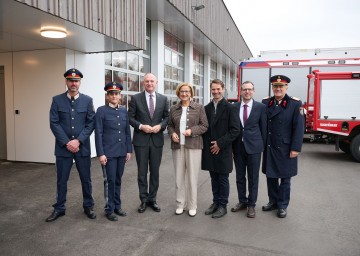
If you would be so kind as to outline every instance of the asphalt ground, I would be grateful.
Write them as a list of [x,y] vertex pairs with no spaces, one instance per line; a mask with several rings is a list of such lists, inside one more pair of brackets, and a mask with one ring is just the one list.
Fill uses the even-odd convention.
[[205,209],[212,203],[212,196],[209,172],[200,170],[198,188],[198,214],[194,217],[188,216],[187,212],[181,215],[175,215],[175,205],[174,171],[169,139],[166,138],[160,173],[160,185],[157,201],[161,208],[160,214],[149,208],[142,214],[137,212],[139,203],[135,154],[127,165],[122,181],[122,204],[129,216],[119,218],[118,222],[111,222],[104,217],[103,177],[97,158],[92,159],[93,192],[97,217],[94,221],[89,219],[83,214],[80,179],[74,166],[69,180],[66,215],[51,223],[46,223],[45,219],[50,215],[55,198],[56,178],[54,164],[29,163],[0,161],[0,255],[165,255],[353,255],[360,256],[360,163],[354,162],[350,156],[343,153],[334,151],[334,145],[305,143],[299,161],[299,174],[292,179],[292,194],[287,217],[283,219],[277,218],[276,211],[262,212],[260,207],[268,202],[265,176],[260,174],[259,192],[256,218],[252,219],[246,217],[246,211],[232,213],[229,209],[237,203],[237,195],[234,171],[230,176],[230,195],[227,215],[219,219],[214,219],[204,214]]

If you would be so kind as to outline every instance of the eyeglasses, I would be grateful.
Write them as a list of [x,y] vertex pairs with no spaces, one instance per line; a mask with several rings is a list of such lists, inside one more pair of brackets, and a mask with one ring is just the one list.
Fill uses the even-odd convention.
[[253,91],[253,89],[249,88],[243,88],[245,89],[241,89],[241,91]]
[[187,94],[191,92],[188,90],[186,91],[180,91],[180,94]]

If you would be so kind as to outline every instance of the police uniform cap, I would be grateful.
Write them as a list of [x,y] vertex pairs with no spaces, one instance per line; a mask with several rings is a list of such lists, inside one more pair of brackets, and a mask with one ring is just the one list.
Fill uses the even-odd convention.
[[105,85],[104,89],[106,92],[113,91],[121,91],[123,90],[123,86],[120,83],[113,81],[114,82],[110,82]]
[[84,77],[83,76],[83,75],[78,69],[72,68],[68,70],[64,73],[64,77],[69,80],[79,80]]
[[286,85],[291,82],[290,78],[286,77],[288,76],[280,75],[275,75],[270,78],[270,83],[273,85]]

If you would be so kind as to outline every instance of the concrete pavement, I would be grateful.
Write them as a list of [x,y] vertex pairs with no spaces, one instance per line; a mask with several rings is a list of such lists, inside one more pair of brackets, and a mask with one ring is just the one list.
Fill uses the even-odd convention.
[[208,172],[200,170],[198,190],[198,215],[193,218],[186,214],[175,216],[174,172],[169,139],[166,139],[160,177],[160,186],[157,200],[162,210],[158,214],[149,207],[143,215],[136,211],[139,204],[135,155],[127,165],[123,178],[122,193],[123,208],[129,213],[127,217],[119,217],[119,222],[111,222],[106,219],[103,212],[104,201],[102,173],[97,159],[92,160],[93,193],[95,197],[97,220],[89,220],[83,213],[80,181],[76,169],[72,170],[69,183],[66,215],[51,223],[46,223],[45,219],[51,212],[54,201],[56,184],[54,166],[50,164],[26,163],[0,161],[0,255],[222,255],[360,255],[360,164],[353,161],[350,156],[334,151],[334,145],[305,143],[300,158],[299,175],[292,180],[292,196],[286,219],[276,218],[276,212],[262,212],[260,207],[268,201],[267,197],[265,176],[261,173],[256,219],[247,219],[245,211],[234,213],[230,212],[230,208],[237,203],[237,196],[234,171],[230,176],[231,189],[227,215],[220,219],[214,219],[202,213],[211,203],[212,195]]

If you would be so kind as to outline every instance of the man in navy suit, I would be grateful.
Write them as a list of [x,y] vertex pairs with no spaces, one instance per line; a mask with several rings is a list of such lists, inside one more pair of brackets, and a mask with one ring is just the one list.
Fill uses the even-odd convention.
[[[130,124],[134,128],[133,141],[138,170],[138,179],[139,195],[141,203],[138,209],[138,213],[144,213],[148,204],[155,212],[160,212],[160,208],[156,201],[156,198],[159,185],[159,169],[161,161],[164,142],[164,137],[163,132],[167,127],[169,115],[169,105],[166,96],[155,92],[158,81],[154,74],[149,73],[144,76],[143,84],[145,91],[132,96],[128,111]],[[150,179],[149,186],[147,179],[148,169],[150,173]]]
[[263,103],[267,106],[267,126],[268,132],[266,145],[263,157],[262,171],[266,174],[269,200],[268,204],[262,207],[263,211],[269,211],[278,209],[277,214],[279,218],[285,218],[287,214],[287,209],[290,199],[291,177],[297,175],[297,165],[299,152],[301,151],[304,132],[304,114],[301,101],[294,97],[289,97],[286,93],[290,79],[282,75],[276,75],[269,78],[274,96],[263,99]]
[[127,215],[125,211],[121,207],[121,179],[124,171],[125,163],[130,160],[132,151],[131,136],[128,114],[126,108],[119,106],[120,94],[123,89],[123,86],[117,82],[110,82],[105,85],[104,89],[106,93],[108,104],[98,108],[95,117],[95,139],[97,155],[102,166],[105,167],[105,180],[108,185],[104,187],[105,191],[105,215],[108,220],[113,221],[118,221],[117,217],[113,213],[123,217]]
[[94,127],[94,117],[95,113],[92,98],[86,95],[79,93],[79,89],[83,75],[79,70],[74,68],[67,70],[64,74],[67,88],[67,92],[58,95],[53,98],[50,110],[50,127],[56,139],[55,148],[57,179],[57,190],[56,203],[53,205],[54,209],[53,213],[45,220],[49,222],[55,221],[57,218],[65,215],[65,207],[67,188],[67,184],[74,159],[79,174],[82,186],[84,213],[91,219],[95,219],[96,215],[93,209],[94,203],[92,195],[92,188],[90,171],[91,163],[90,157],[91,153],[89,137],[93,131]]
[[[254,90],[253,82],[247,81],[241,85],[241,102],[234,104],[241,121],[240,124],[241,125],[240,134],[233,143],[233,156],[236,169],[236,180],[239,202],[230,211],[235,212],[247,209],[247,217],[252,218],[256,216],[255,208],[257,199],[258,191],[259,173],[261,158],[261,154],[264,149],[266,138],[266,106],[259,102],[253,100]],[[247,171],[248,183],[248,198],[246,195],[246,173]]]

